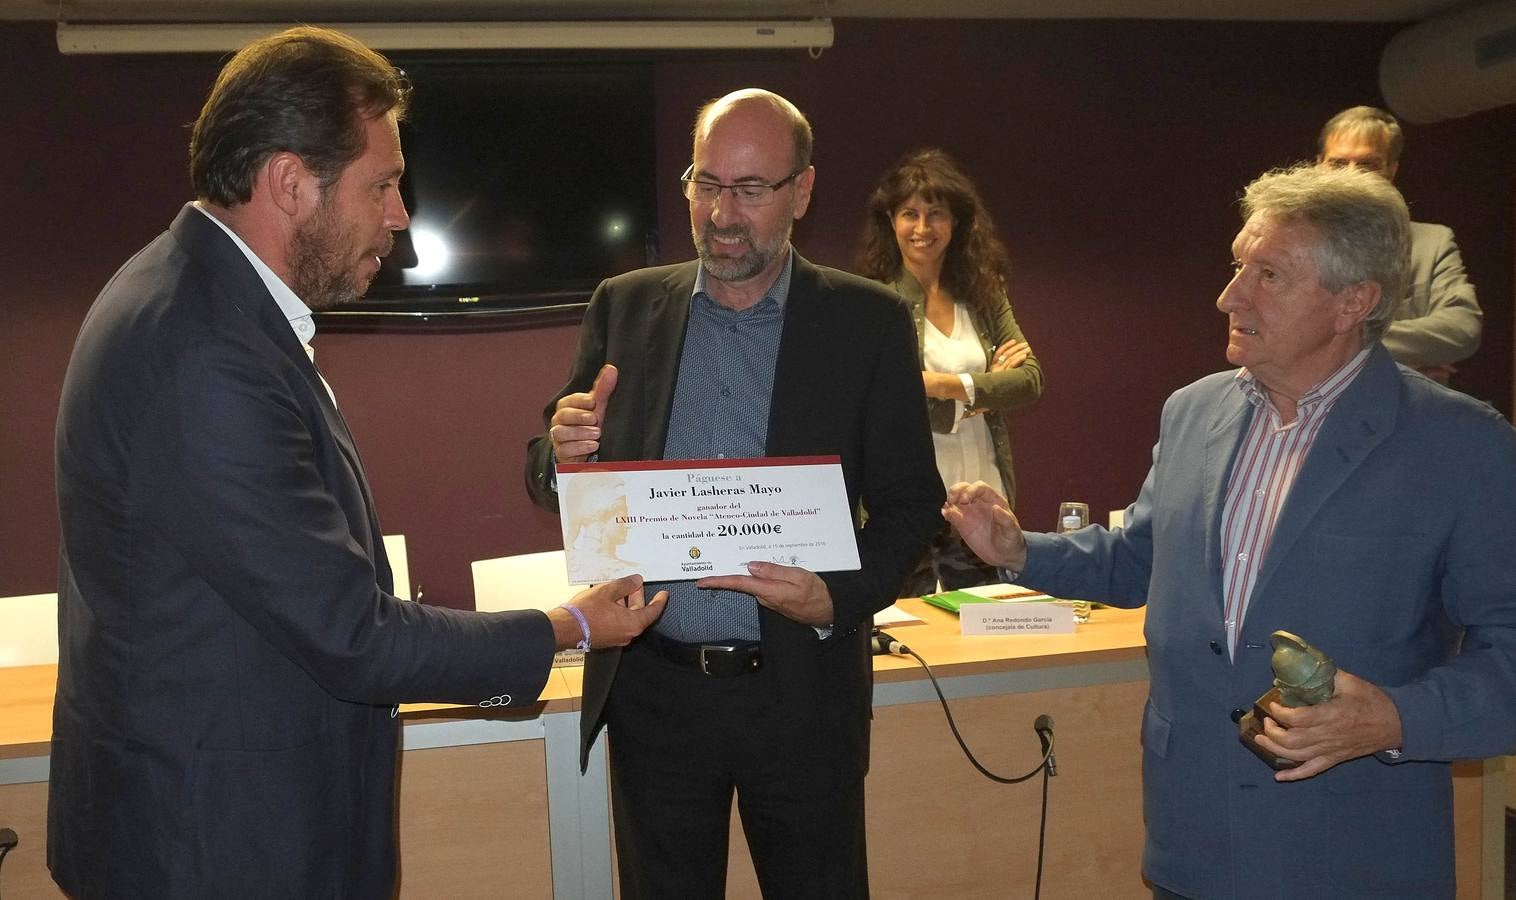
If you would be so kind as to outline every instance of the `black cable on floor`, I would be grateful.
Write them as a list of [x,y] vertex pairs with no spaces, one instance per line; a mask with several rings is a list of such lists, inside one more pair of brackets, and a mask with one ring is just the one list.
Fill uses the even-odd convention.
[[9,828],[0,828],[0,864],[3,864],[3,860],[10,850],[14,848],[20,842],[15,831]]
[[1045,753],[1035,768],[1023,775],[1011,777],[996,774],[979,762],[965,742],[956,724],[952,712],[938,681],[927,662],[913,650],[884,633],[876,631],[874,635],[874,647],[879,652],[895,655],[907,655],[915,659],[926,673],[943,709],[952,734],[968,761],[986,778],[999,784],[1015,784],[1027,781],[1041,771],[1043,775],[1037,854],[1037,863],[1034,898],[1040,898],[1040,885],[1043,867],[1048,801],[1049,778],[1056,770],[1053,764],[1054,750],[1051,722],[1046,716],[1040,717],[1036,726],[1039,736],[1043,735],[1042,721],[1047,720]]

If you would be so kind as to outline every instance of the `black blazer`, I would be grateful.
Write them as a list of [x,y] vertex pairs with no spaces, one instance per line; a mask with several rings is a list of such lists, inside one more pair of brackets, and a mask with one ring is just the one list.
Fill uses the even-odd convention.
[[[839,454],[854,513],[866,506],[867,522],[857,531],[861,570],[823,574],[835,605],[834,631],[821,641],[814,630],[760,606],[764,661],[794,712],[794,724],[846,764],[866,770],[872,679],[866,641],[872,614],[892,603],[899,586],[942,523],[939,512],[944,494],[931,443],[912,321],[900,298],[879,284],[807,262],[796,253],[774,382],[766,449],[769,456]],[[549,422],[560,396],[589,389],[603,362],[617,365],[620,374],[604,420],[599,458],[605,461],[662,458],[698,262],[635,271],[603,282],[592,298],[581,327],[579,348],[567,384],[544,408],[544,423]],[[599,728],[621,651],[591,651],[585,670],[581,765]],[[542,433],[529,444],[526,487],[536,503],[557,512],[549,438]]]
[[60,655],[49,790],[49,865],[58,883],[76,897],[390,897],[395,879],[394,794],[398,726],[390,706],[399,701],[443,700],[473,703],[507,695],[520,704],[534,701],[546,680],[553,648],[551,625],[539,612],[484,615],[409,603],[395,599],[377,518],[353,440],[291,328],[245,256],[216,224],[187,206],[169,229],[122,267],[95,302],[78,338],[65,380],[56,435],[58,501],[62,525],[59,598]]

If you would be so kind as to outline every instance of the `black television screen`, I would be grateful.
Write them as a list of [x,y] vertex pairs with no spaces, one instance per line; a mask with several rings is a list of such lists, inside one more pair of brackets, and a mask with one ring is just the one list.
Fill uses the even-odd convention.
[[656,256],[656,187],[652,74],[648,64],[583,62],[519,63],[470,59],[394,59],[414,84],[408,119],[400,128],[407,169],[400,188],[412,217],[364,299],[337,307],[335,313],[466,313],[541,307],[584,301],[601,278],[649,264]]

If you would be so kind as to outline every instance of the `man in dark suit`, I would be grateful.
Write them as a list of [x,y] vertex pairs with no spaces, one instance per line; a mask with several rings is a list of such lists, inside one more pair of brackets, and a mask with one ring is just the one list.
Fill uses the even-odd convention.
[[394,828],[398,701],[431,700],[498,706],[532,703],[545,682],[555,648],[623,643],[647,625],[663,604],[643,604],[636,577],[588,590],[553,612],[468,613],[398,601],[362,464],[329,388],[312,364],[310,312],[362,294],[407,216],[396,189],[404,164],[395,127],[408,91],[402,73],[356,41],[321,29],[297,29],[250,44],[225,66],[194,128],[190,166],[198,199],[118,272],[93,305],[79,336],[66,378],[55,436],[61,527],[59,654],[49,796],[49,865],[58,883],[74,897],[391,897],[396,873]]
[[[1024,534],[1003,501],[985,484],[952,486],[945,514],[975,551],[1022,583],[1063,596],[1148,608],[1145,628],[1152,681],[1141,724],[1146,838],[1143,867],[1157,897],[1450,900],[1455,894],[1450,760],[1509,753],[1516,744],[1516,574],[1508,546],[1516,528],[1516,433],[1496,411],[1395,363],[1380,339],[1406,283],[1409,221],[1405,202],[1388,182],[1360,170],[1306,167],[1266,174],[1248,187],[1242,202],[1245,223],[1232,246],[1236,274],[1216,302],[1229,319],[1227,361],[1240,368],[1208,376],[1172,394],[1164,408],[1152,468],[1121,530],[1092,526],[1069,535]],[[1296,633],[1336,662],[1335,696],[1313,707],[1269,706],[1260,747],[1300,765],[1275,774],[1239,742],[1237,720],[1270,685],[1273,631]]]
[[582,724],[585,755],[603,723],[609,726],[612,793],[623,898],[724,897],[730,811],[734,790],[761,887],[768,898],[842,898],[868,895],[863,808],[871,693],[867,638],[872,614],[887,605],[934,533],[943,489],[935,469],[910,318],[899,299],[872,282],[807,263],[788,245],[792,222],[806,212],[814,180],[810,126],[792,103],[766,91],[747,89],[708,104],[697,117],[692,165],[683,180],[700,261],[633,272],[602,283],[590,302],[568,384],[543,413],[549,431],[532,442],[526,479],[536,502],[556,512],[556,461],[684,459],[839,454],[852,509],[867,508],[867,523],[856,531],[862,569],[822,574],[755,561],[747,574],[673,584],[665,617],[626,651],[589,654]]

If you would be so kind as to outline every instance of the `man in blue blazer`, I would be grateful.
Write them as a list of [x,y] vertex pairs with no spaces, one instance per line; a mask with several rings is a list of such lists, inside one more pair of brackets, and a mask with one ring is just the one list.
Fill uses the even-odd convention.
[[395,125],[407,97],[403,75],[381,57],[344,35],[307,27],[255,42],[228,62],[197,121],[191,143],[191,169],[198,200],[116,274],[89,311],[67,371],[56,434],[58,500],[62,526],[59,601],[60,654],[51,760],[48,860],[56,882],[77,898],[390,898],[395,884],[396,702],[430,700],[497,706],[531,704],[544,685],[555,648],[625,643],[656,616],[662,602],[642,605],[638,579],[624,579],[578,595],[569,608],[484,615],[398,601],[362,463],[332,393],[312,364],[312,311],[363,293],[407,215],[396,188],[404,166]]
[[[954,485],[944,513],[976,551],[1020,582],[1063,596],[1134,606],[1146,603],[1151,686],[1142,721],[1146,839],[1143,870],[1160,898],[1453,898],[1451,760],[1507,753],[1516,745],[1516,567],[1510,563],[1510,537],[1516,533],[1516,433],[1493,409],[1395,364],[1379,341],[1406,280],[1409,219],[1404,202],[1388,182],[1361,170],[1298,168],[1265,175],[1249,186],[1242,204],[1246,223],[1233,246],[1236,274],[1216,303],[1229,319],[1227,359],[1241,369],[1211,375],[1173,394],[1165,405],[1153,465],[1123,529],[1088,528],[1070,535],[1023,534],[1004,502],[985,485]],[[1269,635],[1277,628],[1297,633],[1336,661],[1335,697],[1312,708],[1271,706],[1260,745],[1300,766],[1275,774],[1239,742],[1236,720],[1271,684]]]

